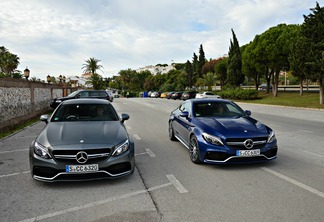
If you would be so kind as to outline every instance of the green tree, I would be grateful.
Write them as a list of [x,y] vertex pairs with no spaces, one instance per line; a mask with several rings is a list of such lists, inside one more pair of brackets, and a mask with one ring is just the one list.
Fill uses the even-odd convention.
[[304,37],[300,36],[299,36],[296,41],[292,43],[291,49],[288,60],[289,60],[290,65],[290,69],[293,76],[297,78],[300,85],[300,95],[303,95],[303,82],[306,78],[307,77],[308,69],[307,65],[305,64],[307,60],[307,55],[309,50],[307,42]]
[[196,83],[197,86],[203,87],[207,86],[209,92],[210,91],[212,90],[212,86],[215,85],[216,77],[214,73],[210,72],[206,73],[208,74],[204,74],[202,78],[198,78],[197,82]]
[[216,79],[219,80],[221,87],[222,90],[223,86],[225,86],[227,77],[227,75],[228,59],[229,58],[222,58],[216,65],[215,63],[214,71],[216,74]]
[[301,27],[301,34],[305,39],[307,43],[309,51],[308,56],[308,60],[307,58],[306,64],[309,68],[309,72],[308,77],[314,79],[315,79],[319,82],[320,94],[320,104],[324,104],[324,8],[319,6],[318,1],[315,8],[310,10],[313,11],[307,16],[304,15],[304,21]]
[[102,89],[104,86],[103,80],[101,75],[97,74],[97,70],[101,70],[103,67],[103,66],[99,64],[100,60],[95,58],[91,58],[87,60],[86,60],[82,67],[83,72],[86,73],[91,73],[91,76],[88,82],[89,83],[91,83],[94,89]]
[[192,82],[193,76],[193,69],[192,65],[189,60],[187,60],[185,68],[186,76],[186,87],[187,85],[190,89],[193,85],[193,80]]
[[4,74],[10,77],[14,77],[13,76],[17,78],[21,77],[21,76],[16,70],[20,62],[19,61],[20,58],[16,55],[11,53],[3,46],[1,46],[0,49],[0,73],[6,73]]
[[202,44],[201,43],[199,50],[198,64],[197,68],[197,72],[199,77],[202,77],[203,73],[202,72],[202,68],[206,62],[205,54],[203,48]]
[[240,86],[240,85],[244,80],[244,76],[242,72],[242,61],[239,44],[233,29],[232,30],[233,40],[230,41],[229,56],[227,74],[227,79],[226,81],[228,85],[236,87]]

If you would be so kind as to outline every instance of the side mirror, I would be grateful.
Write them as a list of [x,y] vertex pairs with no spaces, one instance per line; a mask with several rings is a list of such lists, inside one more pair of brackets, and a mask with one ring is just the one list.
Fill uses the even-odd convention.
[[185,112],[181,112],[180,115],[181,117],[188,118],[189,116],[189,112],[187,111],[183,111]]
[[127,114],[123,113],[122,115],[121,113],[121,121],[123,124],[124,121],[129,119],[131,117]]
[[47,125],[49,116],[48,114],[45,114],[40,116],[40,120],[46,123]]
[[251,114],[251,111],[249,110],[245,110],[245,114],[248,116],[252,115]]

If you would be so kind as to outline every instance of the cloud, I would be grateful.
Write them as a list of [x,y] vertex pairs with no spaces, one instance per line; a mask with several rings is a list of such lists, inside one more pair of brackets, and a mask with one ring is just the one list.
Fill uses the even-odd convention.
[[1,44],[20,58],[20,64],[18,68],[22,70],[27,66],[31,71],[31,75],[44,79],[49,74],[54,76],[63,75],[78,75],[82,73],[81,67],[85,60],[94,57],[100,60],[104,68],[104,76],[116,75],[119,70],[129,68],[136,69],[148,65],[154,65],[158,63],[184,62],[192,60],[193,53],[199,54],[199,45],[202,44],[207,58],[216,58],[228,53],[232,27],[241,45],[252,41],[255,35],[260,34],[268,29],[281,23],[294,24],[301,24],[303,20],[303,14],[309,14],[309,8],[314,7],[317,1],[291,0],[284,1],[274,0],[238,0],[234,1],[222,0],[189,0],[185,1],[163,0],[94,0],[90,1],[84,0],[55,1],[47,0],[31,0],[23,2],[16,0],[2,0],[0,12],[0,34]]

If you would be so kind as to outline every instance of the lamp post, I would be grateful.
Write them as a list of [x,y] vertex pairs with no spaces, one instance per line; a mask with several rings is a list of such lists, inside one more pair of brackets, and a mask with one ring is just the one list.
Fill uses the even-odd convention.
[[60,76],[59,74],[59,83],[61,84],[62,83],[62,79],[63,79],[61,74]]
[[47,82],[50,83],[51,81],[51,76],[49,74],[47,77]]
[[30,75],[30,71],[26,66],[26,69],[24,71],[24,76],[26,79],[27,81]]

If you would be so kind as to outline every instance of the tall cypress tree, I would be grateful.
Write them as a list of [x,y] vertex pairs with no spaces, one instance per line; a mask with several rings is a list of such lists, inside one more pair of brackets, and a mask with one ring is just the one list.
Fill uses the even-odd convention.
[[203,73],[202,72],[202,68],[206,62],[205,54],[203,48],[202,44],[201,43],[199,50],[198,68],[198,73],[199,77],[202,77]]
[[198,63],[198,58],[196,54],[194,52],[193,56],[192,67],[193,72],[192,79],[192,83],[196,83],[197,80],[199,76]]
[[192,65],[188,59],[185,66],[186,77],[187,83],[186,83],[189,88],[190,86],[190,89],[193,85],[192,76],[193,78],[193,70]]
[[230,43],[228,64],[227,75],[227,81],[226,81],[228,85],[238,87],[244,80],[244,76],[242,72],[242,61],[239,44],[233,29],[232,28],[233,42],[231,39]]

